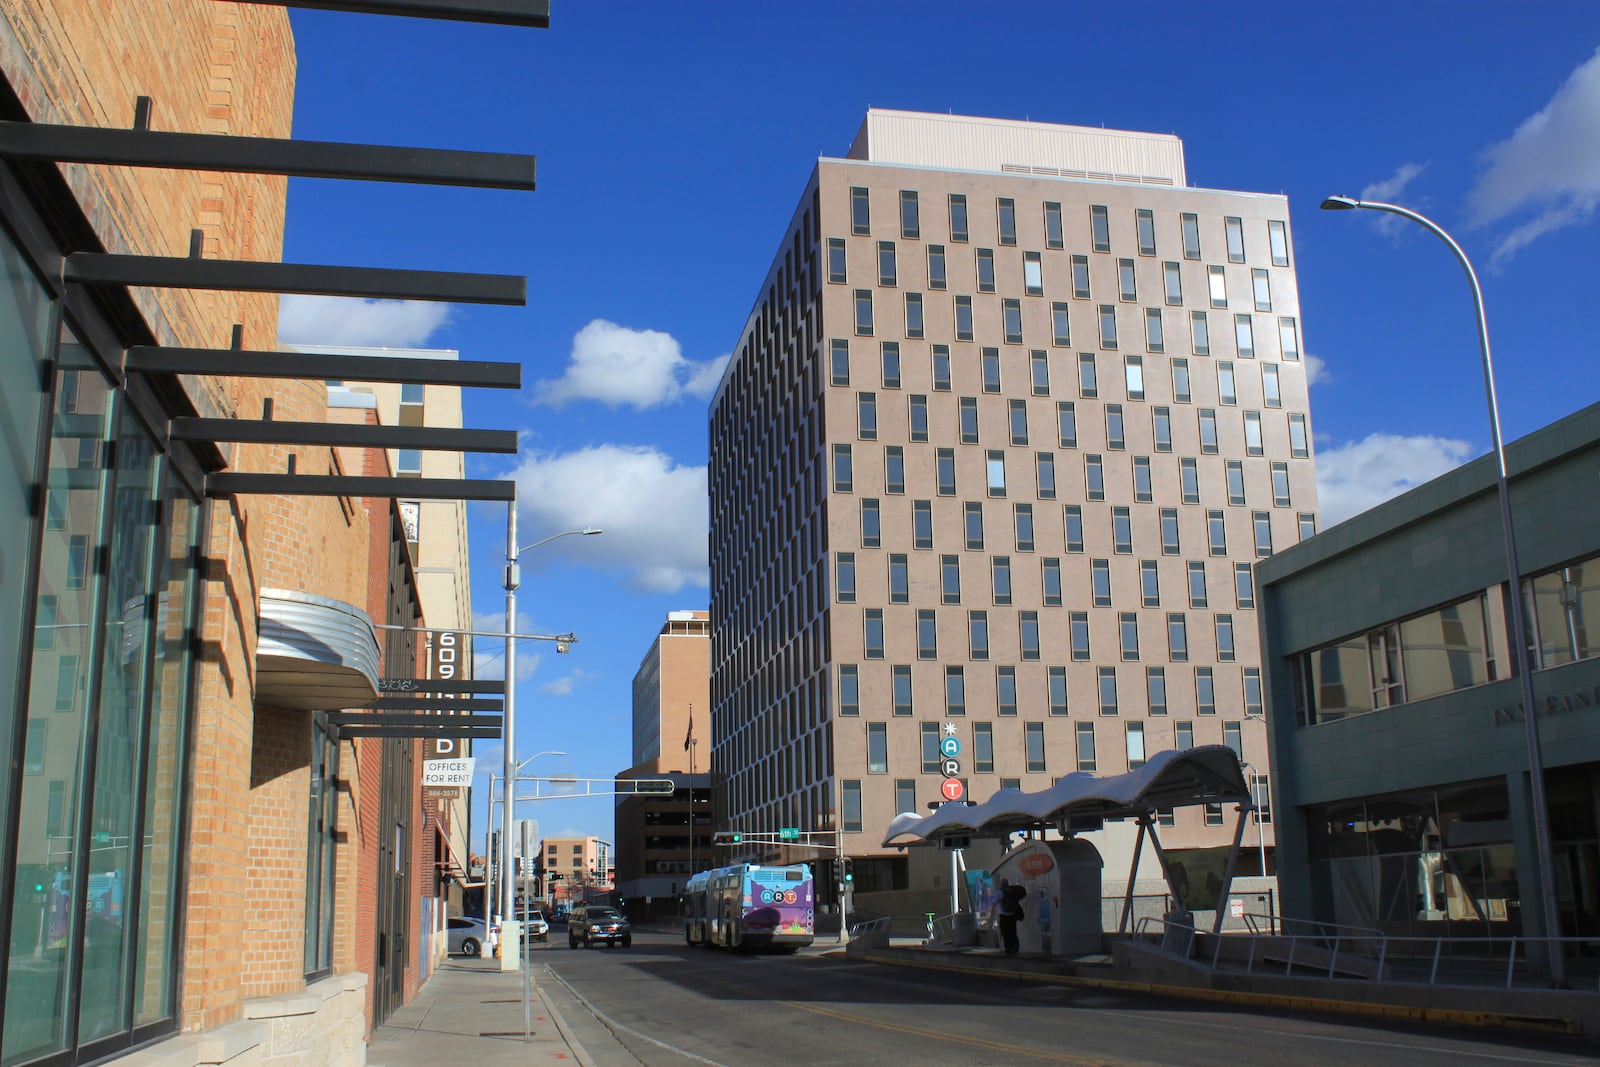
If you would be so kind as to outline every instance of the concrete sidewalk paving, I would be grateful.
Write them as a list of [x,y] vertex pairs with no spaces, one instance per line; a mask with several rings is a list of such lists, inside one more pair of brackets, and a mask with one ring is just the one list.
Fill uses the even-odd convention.
[[374,1030],[367,1047],[368,1067],[436,1067],[440,1064],[477,1067],[491,1067],[562,1062],[590,1065],[591,1059],[543,995],[537,983],[531,983],[531,1038],[524,1042],[523,978],[519,972],[501,972],[499,960],[450,957],[433,974],[415,997]]

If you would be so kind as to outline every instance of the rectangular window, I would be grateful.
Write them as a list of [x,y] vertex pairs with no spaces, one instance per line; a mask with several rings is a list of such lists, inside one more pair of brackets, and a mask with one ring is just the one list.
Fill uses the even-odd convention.
[[1198,410],[1199,435],[1202,454],[1218,454],[1219,448],[1216,414],[1214,409],[1203,408]]
[[1067,303],[1058,301],[1051,304],[1052,321],[1053,345],[1059,347],[1066,347],[1071,345],[1070,322]]
[[1234,371],[1234,365],[1232,361],[1223,360],[1216,363],[1218,382],[1219,403],[1226,405],[1235,405],[1237,401],[1237,392]]
[[1084,398],[1096,398],[1098,394],[1095,355],[1091,353],[1078,353],[1080,396]]
[[1061,204],[1057,202],[1044,202],[1044,212],[1046,247],[1050,249],[1059,250],[1064,248],[1064,234]]
[[1265,511],[1252,512],[1255,547],[1255,553],[1258,558],[1270,557],[1273,553],[1271,519],[1270,513]]
[[1154,447],[1157,452],[1167,453],[1172,451],[1171,424],[1170,408],[1163,406],[1158,406],[1153,409],[1153,433]]
[[1246,502],[1243,464],[1241,460],[1227,460],[1226,465],[1226,484],[1228,496],[1228,503],[1232,506],[1244,506]]
[[1064,666],[1053,665],[1048,668],[1047,679],[1049,714],[1053,716],[1064,716],[1068,714],[1068,696],[1066,670]]
[[1044,729],[1044,723],[1030,722],[1025,724],[1025,747],[1026,769],[1027,773],[1042,773],[1046,772]]
[[1023,336],[1020,298],[1002,298],[1002,319],[1004,342],[1008,344],[1023,344]]
[[831,339],[830,344],[831,382],[833,386],[848,386],[850,382],[850,370],[848,344],[845,339]]
[[1187,568],[1189,599],[1189,607],[1194,608],[1204,608],[1208,606],[1205,565],[1203,561],[1188,561]]
[[1160,514],[1161,534],[1163,555],[1180,555],[1180,540],[1177,508],[1162,508]]
[[830,284],[846,284],[846,255],[845,240],[841,238],[827,238],[827,249],[828,279]]
[[1001,450],[988,450],[986,454],[986,472],[988,495],[992,497],[1002,497],[1006,496],[1005,452]]
[[1226,527],[1224,511],[1219,510],[1208,510],[1207,515],[1208,543],[1210,556],[1223,556],[1227,555],[1226,538]]
[[982,389],[983,393],[996,394],[1001,391],[999,352],[998,348],[987,347],[980,349],[980,362]]
[[841,716],[859,716],[860,700],[858,666],[853,664],[839,665],[839,699]]
[[1299,532],[1299,539],[1303,541],[1317,534],[1317,518],[1315,513],[1299,513],[1297,517]]
[[1268,222],[1269,241],[1271,261],[1273,266],[1285,267],[1289,265],[1289,249],[1286,232],[1286,222],[1279,220],[1272,220]]
[[1094,724],[1089,722],[1076,723],[1075,733],[1076,747],[1076,769],[1081,772],[1093,772],[1097,771]]
[[1101,667],[1097,669],[1099,705],[1099,714],[1103,716],[1115,716],[1119,713],[1117,695],[1117,686],[1116,671],[1114,667]]
[[1074,298],[1087,300],[1091,298],[1089,269],[1087,256],[1074,254],[1071,258],[1072,285]]
[[1227,256],[1229,263],[1245,263],[1245,256],[1242,220],[1236,217],[1224,217],[1225,227]]
[[1182,213],[1181,218],[1183,257],[1188,260],[1197,260],[1201,258],[1198,222],[1197,214],[1191,213]]
[[950,239],[954,242],[966,242],[968,238],[968,223],[967,200],[965,194],[949,194],[949,217]]
[[1076,661],[1087,661],[1090,657],[1090,625],[1088,613],[1080,611],[1069,612],[1069,634],[1071,658]]
[[895,809],[897,813],[917,812],[915,780],[911,779],[896,779],[895,784]]
[[976,610],[968,612],[969,645],[969,660],[987,660],[989,655],[988,619],[986,611]]
[[1137,722],[1130,722],[1125,724],[1125,733],[1127,764],[1130,771],[1143,767],[1146,761],[1145,753],[1144,724]]
[[837,603],[854,603],[856,598],[856,574],[854,553],[840,551],[836,556],[836,586],[835,599]]
[[901,385],[901,371],[900,350],[898,342],[882,342],[880,350],[881,374],[883,387],[887,389],[898,389]]
[[1255,312],[1271,312],[1272,306],[1269,273],[1266,269],[1252,269],[1252,284]]
[[1291,457],[1296,458],[1307,458],[1309,454],[1309,440],[1307,428],[1306,416],[1302,414],[1289,414],[1288,421],[1291,450]]
[[1237,352],[1240,358],[1254,358],[1255,354],[1252,316],[1247,313],[1239,313],[1234,316]]
[[876,439],[877,422],[875,393],[869,392],[859,392],[858,397],[858,438],[864,440]]
[[918,192],[911,190],[900,190],[901,236],[905,239],[918,239],[920,235],[920,226]]
[[1236,605],[1241,609],[1252,609],[1254,605],[1253,573],[1250,563],[1237,563],[1235,567]]
[[949,346],[941,344],[936,344],[931,347],[931,353],[933,388],[937,391],[949,391],[951,387],[951,367]]
[[1091,228],[1092,248],[1093,252],[1110,252],[1110,245],[1108,214],[1108,208],[1103,205],[1091,205]]
[[1058,557],[1047,557],[1042,560],[1042,590],[1043,602],[1045,606],[1061,606],[1063,602],[1062,595],[1061,563]]
[[1139,657],[1139,647],[1137,617],[1137,612],[1120,612],[1119,617],[1119,639],[1121,658],[1125,661],[1137,661]]
[[974,336],[972,301],[971,296],[955,296],[954,304],[956,341],[972,341]]
[[1019,634],[1021,657],[1023,661],[1037,661],[1040,657],[1038,612],[1029,610],[1019,612]]
[[977,401],[975,397],[960,397],[958,401],[958,429],[960,442],[966,444],[977,444],[979,440],[979,427]]
[[1077,434],[1075,408],[1074,402],[1058,402],[1057,406],[1058,420],[1058,436],[1060,447],[1065,448],[1077,448]]
[[929,439],[928,434],[928,423],[927,400],[926,395],[914,394],[909,397],[909,439],[914,442],[925,442]]
[[938,659],[936,619],[934,611],[930,609],[919,609],[916,614],[918,658],[925,660]]
[[1010,246],[1017,244],[1016,230],[1015,201],[1011,198],[997,198],[998,241],[1001,245]]
[[1047,352],[1043,350],[1032,350],[1029,357],[1031,390],[1032,394],[1038,396],[1047,396],[1050,390],[1049,373],[1049,366]]
[[870,207],[868,191],[865,187],[851,187],[850,192],[852,227],[852,234],[857,235],[870,235]]
[[1160,607],[1159,571],[1157,561],[1153,560],[1140,560],[1140,575],[1141,607]]
[[859,289],[854,291],[855,319],[855,333],[859,336],[873,336],[873,318],[872,295],[870,290]]
[[1085,484],[1086,498],[1090,500],[1105,500],[1105,495],[1102,456],[1093,454],[1085,456]]
[[1017,716],[1017,696],[1015,666],[998,666],[996,671],[997,712],[1001,716]]
[[841,784],[842,828],[844,832],[862,832],[863,827],[862,814],[862,797],[860,780],[844,779]]
[[996,292],[993,250],[988,248],[977,248],[976,254],[977,290],[982,293],[991,293]]
[[973,725],[973,756],[975,773],[994,773],[994,752],[992,723],[978,722]]
[[1136,227],[1138,250],[1138,254],[1142,256],[1154,256],[1156,252],[1155,230],[1152,209],[1136,209]]
[[1065,550],[1070,553],[1082,553],[1084,549],[1084,535],[1082,510],[1080,505],[1065,505],[1064,512]]
[[1125,358],[1125,383],[1128,400],[1145,400],[1145,388],[1142,357],[1137,355],[1130,355]]
[[1227,301],[1225,268],[1217,265],[1208,266],[1209,303],[1212,308],[1227,308]]
[[1162,309],[1152,307],[1145,310],[1146,346],[1150,352],[1159,353],[1164,352],[1164,327]]
[[964,668],[956,665],[945,666],[945,708],[947,716],[965,716],[965,706]]
[[1264,455],[1261,414],[1256,411],[1246,411],[1244,415],[1244,433],[1247,456],[1260,456]]
[[835,444],[833,448],[834,492],[851,493],[853,489],[853,482],[851,446],[847,444]]
[[1097,607],[1110,607],[1112,603],[1111,583],[1110,578],[1109,561],[1105,559],[1096,559],[1091,561],[1091,588],[1093,605]]
[[1197,460],[1193,458],[1180,458],[1180,487],[1182,504],[1200,504]]
[[1052,452],[1041,452],[1035,454],[1035,471],[1036,491],[1039,499],[1054,499],[1056,495],[1055,458]]
[[1125,446],[1125,432],[1122,406],[1118,404],[1106,404],[1104,410],[1106,429],[1106,446],[1108,450],[1123,450]]
[[1014,526],[1016,550],[1020,552],[1032,552],[1035,547],[1033,512],[1031,504],[1015,504],[1014,509]]
[[1164,667],[1154,666],[1146,668],[1147,692],[1147,700],[1150,716],[1165,716],[1168,710],[1165,671]]
[[1151,467],[1149,457],[1143,456],[1135,456],[1133,463],[1134,498],[1136,502],[1153,502],[1153,487]]
[[925,774],[939,774],[943,756],[940,748],[941,729],[938,723],[925,722],[920,724],[921,752],[921,771]]
[[878,246],[878,285],[886,287],[895,287],[897,283],[896,245],[894,241],[879,241]]
[[942,448],[936,451],[936,475],[938,496],[954,496],[956,492],[956,481],[954,449]]
[[1192,722],[1180,721],[1175,724],[1175,748],[1181,752],[1195,747]]
[[1042,262],[1041,253],[1032,251],[1024,252],[1024,284],[1025,294],[1029,296],[1043,296]]
[[931,549],[933,545],[933,533],[931,511],[931,502],[924,500],[915,500],[913,504],[913,524],[914,548],[921,549]]
[[880,660],[884,658],[884,634],[883,609],[868,609],[864,613],[864,658]]
[[1191,392],[1189,368],[1187,358],[1173,358],[1171,362],[1171,367],[1174,398],[1175,402],[1187,404],[1191,402]]
[[1263,713],[1263,700],[1260,668],[1248,667],[1242,671],[1244,712],[1247,717],[1261,717]]
[[901,553],[894,553],[889,556],[888,578],[889,588],[889,604],[904,604],[909,602],[908,556]]
[[1280,351],[1283,361],[1299,361],[1300,355],[1297,325],[1297,320],[1293,317],[1280,317],[1278,321],[1279,325]]
[[867,773],[872,774],[888,774],[888,753],[887,724],[879,722],[867,723]]
[[922,338],[925,334],[922,293],[906,293],[905,298],[905,329],[907,338]]
[[928,249],[928,289],[933,290],[943,290],[947,288],[947,274],[945,246],[941,244],[929,244]]
[[959,604],[961,599],[960,584],[960,557],[956,555],[942,555],[941,560],[941,602],[947,604]]
[[1278,408],[1282,406],[1282,399],[1279,375],[1279,366],[1275,363],[1263,363],[1261,367],[1264,405],[1269,408]]
[[1236,650],[1233,619],[1230,613],[1218,613],[1215,618],[1216,643],[1218,660],[1224,662],[1232,662],[1236,657]]
[[1182,282],[1180,266],[1177,262],[1168,261],[1163,264],[1163,275],[1165,303],[1169,306],[1181,306],[1183,302],[1182,289]]
[[964,547],[970,551],[982,551],[984,547],[984,532],[982,506],[981,502],[966,502],[963,507],[964,515]]
[[1125,506],[1118,506],[1112,508],[1112,529],[1115,550],[1117,554],[1131,554],[1132,550],[1131,537],[1131,520],[1130,509]]
[[1195,672],[1197,713],[1202,716],[1214,716],[1216,712],[1214,673],[1211,667],[1198,667]]
[[1118,259],[1119,299],[1123,302],[1136,302],[1137,298],[1136,276],[1134,266],[1134,259]]
[[1192,348],[1196,355],[1206,356],[1211,354],[1209,339],[1209,326],[1207,312],[1200,310],[1190,312]]
[[993,602],[997,605],[1009,605],[1012,600],[1012,585],[1010,559],[1006,556],[996,556],[991,558],[991,585]]
[[885,492],[894,495],[904,494],[905,489],[904,451],[902,446],[885,446]]
[[1183,613],[1168,613],[1167,623],[1169,650],[1168,658],[1173,661],[1178,662],[1188,661],[1188,652],[1186,618]]
[[1257,823],[1263,825],[1270,825],[1272,820],[1271,815],[1271,795],[1269,775],[1252,773],[1250,777],[1250,784]]
[[1118,347],[1116,314],[1114,305],[1100,305],[1098,317],[1099,325],[1099,342],[1102,349],[1114,350]]

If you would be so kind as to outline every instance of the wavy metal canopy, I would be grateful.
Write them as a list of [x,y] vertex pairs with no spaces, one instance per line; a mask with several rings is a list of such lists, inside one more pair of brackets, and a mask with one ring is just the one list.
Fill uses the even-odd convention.
[[1000,837],[1016,831],[1061,828],[1075,818],[1135,816],[1178,807],[1225,802],[1251,802],[1252,798],[1237,755],[1226,745],[1214,745],[1156,753],[1141,769],[1105,778],[1086,773],[1070,774],[1045,790],[1031,793],[1002,788],[989,799],[976,805],[946,804],[927,816],[904,812],[891,820],[883,843],[884,847],[931,843],[953,837]]

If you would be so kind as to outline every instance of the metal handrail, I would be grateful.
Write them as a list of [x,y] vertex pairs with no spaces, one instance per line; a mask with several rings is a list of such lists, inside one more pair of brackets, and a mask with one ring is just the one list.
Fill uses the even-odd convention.
[[892,921],[891,917],[885,916],[852,924],[848,928],[849,937],[853,940],[859,936],[872,933],[890,928]]
[[[1166,929],[1170,927],[1185,931],[1188,936],[1183,955],[1187,959],[1192,957],[1197,931],[1193,923],[1181,923],[1155,916],[1143,916],[1138,919],[1135,925],[1135,936],[1140,937],[1148,937],[1149,927],[1152,923],[1159,924],[1163,929],[1163,942],[1165,939]],[[1215,968],[1215,956],[1211,967]]]
[[948,939],[953,943],[956,930],[956,921],[958,916],[966,913],[952,913],[944,916],[936,917],[928,926],[928,935],[927,944],[932,945],[938,944],[943,940]]

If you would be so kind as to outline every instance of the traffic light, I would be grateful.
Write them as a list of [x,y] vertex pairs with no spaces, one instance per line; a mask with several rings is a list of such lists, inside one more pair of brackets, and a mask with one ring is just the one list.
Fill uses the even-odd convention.
[[853,883],[853,860],[847,857],[841,860],[842,870],[842,882],[847,885]]
[[742,841],[742,833],[730,831],[714,832],[713,839],[713,845],[726,845],[737,844]]
[[844,875],[845,867],[843,858],[835,858],[832,862],[833,873],[835,881],[842,884],[844,880]]
[[553,883],[564,880],[565,876],[558,872],[553,872],[548,875],[548,881]]

